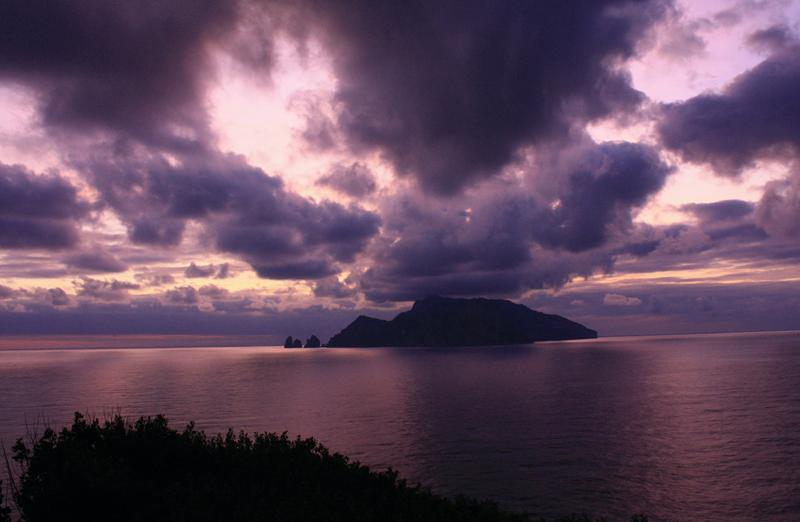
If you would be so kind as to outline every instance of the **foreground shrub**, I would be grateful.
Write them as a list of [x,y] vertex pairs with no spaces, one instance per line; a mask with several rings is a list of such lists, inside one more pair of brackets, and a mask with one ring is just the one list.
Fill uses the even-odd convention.
[[289,439],[286,435],[229,433],[210,437],[190,425],[181,432],[169,428],[165,417],[142,418],[132,424],[119,417],[103,423],[76,414],[73,425],[57,433],[49,429],[29,446],[19,440],[12,451],[21,471],[15,502],[21,518],[29,522],[58,520],[177,521],[346,521],[504,521],[527,520],[521,515],[501,512],[495,504],[463,498],[447,500],[399,480],[395,471],[375,472],[338,454],[332,453],[312,439]]
[[[104,422],[76,414],[72,425],[57,432],[48,428],[40,438],[31,437],[30,447],[19,439],[13,449],[13,460],[19,464],[19,480],[11,483],[17,517],[26,522],[55,521],[284,521],[478,521],[485,522],[530,520],[526,515],[500,511],[494,503],[459,497],[451,501],[399,479],[395,471],[375,472],[336,453],[332,454],[313,439],[289,439],[286,435],[233,433],[210,437],[190,425],[181,432],[169,428],[165,417],[141,418],[132,424],[119,416]],[[12,512],[5,506],[0,486],[0,522],[10,522]],[[557,522],[605,522],[582,515],[570,515]],[[647,517],[635,516],[631,522],[647,522]]]
[[0,522],[10,522],[10,516],[11,512],[5,501],[2,481],[0,481]]

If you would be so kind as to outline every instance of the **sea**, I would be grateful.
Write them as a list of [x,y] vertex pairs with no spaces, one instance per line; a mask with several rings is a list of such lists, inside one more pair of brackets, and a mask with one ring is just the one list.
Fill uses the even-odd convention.
[[176,429],[191,421],[209,433],[233,430],[281,432],[315,438],[331,449],[376,469],[394,468],[406,479],[444,495],[463,494],[495,501],[503,507],[547,517],[579,512],[621,521],[636,513],[645,513],[653,520],[688,521],[800,521],[800,332],[759,333],[617,338],[498,347],[342,349],[286,349],[268,346],[217,346],[213,344],[248,344],[247,340],[175,338],[3,338],[0,344],[0,438],[7,449],[18,437],[69,424],[75,411],[103,417],[119,414],[131,418],[164,413]]

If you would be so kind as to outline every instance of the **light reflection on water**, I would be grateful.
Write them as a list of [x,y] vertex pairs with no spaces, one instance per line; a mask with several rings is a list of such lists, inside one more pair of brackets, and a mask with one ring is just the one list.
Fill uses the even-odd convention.
[[800,512],[800,333],[755,334],[614,339],[498,348],[285,350],[281,348],[60,349],[0,350],[0,437],[8,444],[32,425],[67,423],[76,409],[102,416],[118,411],[132,417],[165,413],[178,428],[192,419],[205,431],[216,432],[232,427],[249,431],[281,431],[315,437],[331,448],[377,468],[394,467],[404,476],[446,494],[462,493],[495,499],[504,506],[545,515],[581,511],[618,518],[638,511],[673,520],[797,520]]

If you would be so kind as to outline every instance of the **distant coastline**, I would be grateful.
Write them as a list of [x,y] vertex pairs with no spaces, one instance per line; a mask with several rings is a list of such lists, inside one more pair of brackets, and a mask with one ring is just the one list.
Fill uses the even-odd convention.
[[179,334],[133,334],[111,335],[80,335],[43,335],[39,336],[25,335],[0,336],[0,350],[23,350],[74,349],[157,348],[235,347],[278,346],[277,342],[272,340],[273,335],[201,335]]
[[[175,334],[117,335],[71,335],[0,335],[0,351],[32,350],[95,349],[149,349],[172,348],[259,348],[283,349],[281,343],[273,339],[279,335],[197,335]],[[619,341],[633,341],[637,339],[664,339],[692,337],[757,336],[769,334],[800,334],[800,330],[757,330],[755,331],[732,331],[685,333],[661,333],[641,335],[621,335],[599,336],[595,339],[585,339],[538,341],[537,344],[550,344]]]

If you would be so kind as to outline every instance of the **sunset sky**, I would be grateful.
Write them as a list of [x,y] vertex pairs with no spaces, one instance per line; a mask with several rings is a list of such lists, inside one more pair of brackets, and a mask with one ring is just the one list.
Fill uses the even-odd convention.
[[582,322],[604,335],[800,329],[800,0],[486,2],[458,1],[191,0],[11,0],[0,3],[0,334],[147,333],[310,335],[327,338],[361,313],[386,317],[427,295],[503,297]]

